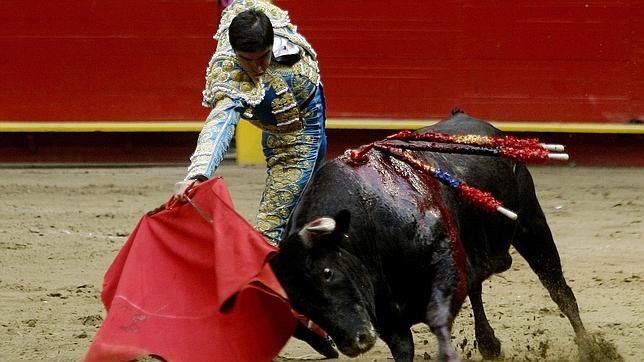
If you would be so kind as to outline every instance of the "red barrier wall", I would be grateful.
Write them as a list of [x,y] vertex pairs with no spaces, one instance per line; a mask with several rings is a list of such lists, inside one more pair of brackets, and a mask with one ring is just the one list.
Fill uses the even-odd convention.
[[303,32],[319,52],[332,114],[338,116],[441,118],[456,104],[481,118],[524,121],[572,121],[621,123],[635,118],[644,119],[644,3],[640,1],[472,1],[458,0],[446,1],[382,0],[326,2],[286,0],[279,2],[288,8]]
[[[455,104],[478,117],[504,121],[564,121],[618,123],[644,118],[644,4],[640,1],[503,1],[485,2],[458,0],[434,1],[320,1],[284,0],[275,2],[290,11],[292,18],[319,53],[329,106],[329,117],[444,118]],[[117,0],[71,1],[5,0],[0,5],[0,120],[35,121],[87,121],[202,120],[207,111],[200,106],[205,67],[215,44],[211,37],[218,25],[220,7],[215,0]]]
[[48,1],[34,0],[4,0],[0,6],[0,80],[0,120],[41,121],[92,121],[195,120],[204,118],[207,112],[201,105],[201,90],[204,81],[205,67],[216,44],[212,37],[217,27],[221,10],[216,0],[99,0],[89,1],[67,0]]

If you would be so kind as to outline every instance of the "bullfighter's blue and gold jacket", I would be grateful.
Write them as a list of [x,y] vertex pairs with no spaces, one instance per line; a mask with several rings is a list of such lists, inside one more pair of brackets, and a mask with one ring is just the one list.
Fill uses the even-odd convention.
[[[221,162],[233,137],[236,126],[242,117],[263,130],[262,143],[268,167],[268,176],[257,219],[257,228],[267,236],[273,243],[277,243],[291,212],[314,171],[320,164],[326,151],[325,120],[325,103],[316,54],[311,46],[290,21],[288,13],[269,3],[258,0],[237,0],[225,9],[222,14],[220,26],[215,37],[219,44],[206,69],[206,82],[203,94],[203,105],[212,108],[200,134],[187,173],[186,180],[201,175],[211,178]],[[276,45],[285,44],[291,49],[299,49],[299,60],[293,65],[282,64],[273,59],[265,73],[255,81],[242,69],[228,40],[228,27],[236,15],[247,9],[258,9],[268,16],[274,28],[275,40],[273,51],[277,55]]]

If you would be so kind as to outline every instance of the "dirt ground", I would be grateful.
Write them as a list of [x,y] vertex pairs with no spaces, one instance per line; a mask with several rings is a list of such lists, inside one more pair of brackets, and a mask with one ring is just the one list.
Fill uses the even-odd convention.
[[[0,168],[0,361],[31,360],[77,361],[82,359],[105,315],[99,298],[102,276],[142,214],[164,202],[170,194],[173,184],[183,176],[185,167],[131,167],[123,168]],[[567,167],[532,167],[538,194],[558,245],[567,279],[576,295],[587,330],[603,336],[627,361],[642,361],[644,355],[644,168],[587,168]],[[488,317],[503,345],[505,360],[575,360],[577,356],[572,329],[520,256],[513,252],[514,264],[510,270],[489,280],[484,286]],[[264,181],[264,167],[240,167],[228,163],[219,168],[230,187],[236,207],[248,219],[253,219]],[[466,303],[455,324],[453,337],[458,350],[465,359],[482,360],[473,345],[474,334],[470,308]],[[417,360],[436,359],[436,341],[424,325],[414,327]],[[317,359],[321,357],[301,342],[291,340],[277,360]],[[355,360],[376,361],[392,359],[388,350],[380,341],[373,350]]]

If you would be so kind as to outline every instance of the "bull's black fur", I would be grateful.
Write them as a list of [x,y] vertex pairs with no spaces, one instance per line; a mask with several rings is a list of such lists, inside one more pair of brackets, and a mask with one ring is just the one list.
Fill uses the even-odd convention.
[[[373,163],[354,167],[339,159],[330,161],[321,168],[305,192],[291,219],[289,235],[282,243],[280,252],[271,262],[294,307],[311,318],[329,332],[342,352],[352,355],[364,352],[372,343],[365,320],[369,320],[389,347],[396,360],[412,360],[415,351],[409,326],[424,321],[437,336],[442,359],[458,359],[450,340],[452,322],[463,301],[458,292],[460,276],[457,253],[450,243],[448,223],[435,206],[440,204],[451,216],[466,252],[467,292],[474,311],[476,340],[483,357],[499,357],[500,344],[486,318],[481,295],[481,283],[493,274],[507,270],[512,263],[508,250],[511,244],[525,258],[562,311],[569,319],[579,340],[587,338],[575,299],[562,274],[560,259],[549,228],[536,196],[531,176],[524,165],[489,156],[417,152],[419,156],[471,185],[490,192],[508,208],[518,213],[519,218],[516,222],[496,213],[487,213],[470,205],[451,189],[428,176],[420,176],[428,190],[426,194],[418,193],[409,180],[387,167],[372,172],[367,170]],[[489,124],[471,117],[456,108],[450,118],[427,129],[445,133],[499,136],[503,133]],[[306,224],[318,218],[336,215],[336,230],[307,246],[298,233]],[[381,181],[388,177],[400,188],[392,191]]]

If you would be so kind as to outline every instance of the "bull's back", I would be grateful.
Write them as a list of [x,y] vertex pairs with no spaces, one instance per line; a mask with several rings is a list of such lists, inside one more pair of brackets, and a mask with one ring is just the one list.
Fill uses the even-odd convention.
[[[424,152],[424,156],[432,166],[446,171],[458,179],[470,185],[491,193],[509,207],[518,207],[519,181],[516,175],[520,173],[527,173],[525,166],[499,157],[451,153]],[[419,134],[430,131],[452,135],[471,135],[497,137],[503,137],[504,133],[490,124],[470,116],[457,109],[450,118],[419,130]]]
[[457,134],[468,134],[484,136],[499,136],[503,135],[503,132],[488,123],[472,117],[460,111],[456,111],[449,119],[443,120],[431,126],[423,128],[419,130],[420,133],[430,131],[444,133],[452,135]]
[[[496,253],[505,253],[514,232],[514,223],[500,214],[485,212],[469,203],[455,190],[422,171],[395,160],[378,150],[367,152],[368,160],[365,164],[351,164],[343,157],[330,161],[318,171],[301,200],[292,218],[291,230],[296,230],[315,218],[334,215],[342,209],[348,209],[352,215],[352,231],[358,234],[353,240],[377,242],[379,247],[405,249],[411,254],[424,249],[420,242],[432,238],[432,234],[445,226],[444,219],[446,211],[453,220],[469,253],[483,255],[484,260]],[[532,203],[521,195],[531,188],[522,186],[529,174],[524,166],[498,157],[438,152],[413,152],[433,168],[445,171],[461,181],[492,194],[508,208],[516,212]],[[419,131],[428,130],[451,134],[469,134],[485,136],[502,136],[502,132],[491,125],[462,113],[456,113],[451,118]]]
[[[395,167],[390,158],[377,150],[373,150],[367,154],[369,160],[364,164],[349,164],[345,155],[326,163],[313,178],[294,214],[291,229],[296,229],[318,217],[335,215],[340,209],[349,209],[356,217],[366,219],[359,221],[372,223],[376,220],[398,220],[402,223],[407,223],[420,218],[425,218],[424,213],[436,214],[436,204],[456,215],[480,215],[469,204],[460,199],[455,190],[441,184],[430,175],[423,175],[422,171],[398,162]],[[493,194],[510,208],[518,207],[518,191],[515,173],[518,167],[523,167],[498,157],[449,153],[427,152],[416,152],[430,166],[447,172],[458,179],[470,185]],[[419,131],[432,131],[450,134],[469,134],[485,136],[499,136],[504,133],[488,123],[473,118],[462,112],[456,112],[452,117]]]

